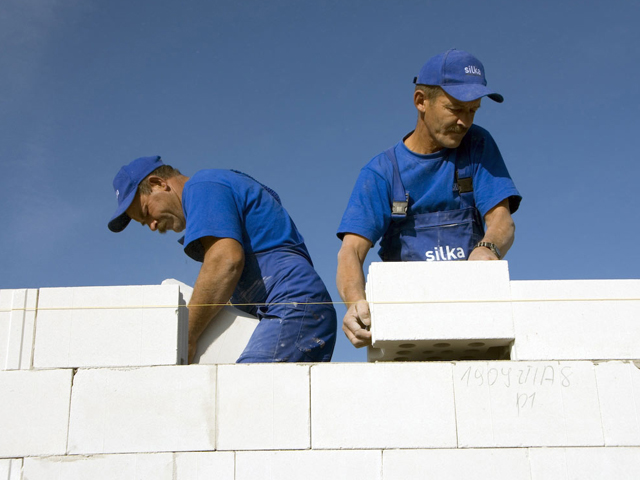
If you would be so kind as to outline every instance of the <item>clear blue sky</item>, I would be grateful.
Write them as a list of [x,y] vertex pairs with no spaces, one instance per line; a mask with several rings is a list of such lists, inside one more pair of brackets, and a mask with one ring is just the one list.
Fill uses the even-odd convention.
[[[182,0],[1,0],[0,5],[0,158],[3,175],[0,281],[0,289],[58,286],[156,284],[171,277],[193,284],[200,267],[181,252],[177,234],[157,235],[136,224],[119,234],[109,232],[106,225],[117,203],[110,183],[120,166],[139,156],[158,155],[188,175],[205,168],[237,168],[277,190],[305,238],[316,266],[335,300],[339,300],[334,281],[339,242],[334,234],[361,166],[414,128],[416,114],[412,104],[413,78],[428,57],[453,47],[473,52],[485,65],[489,85],[505,96],[503,105],[485,100],[475,122],[491,131],[524,198],[516,218],[516,243],[507,257],[513,279],[640,278],[639,223],[640,157],[638,146],[640,102],[640,3],[635,1],[420,1]],[[354,350],[340,332],[335,361],[365,360],[365,350]]]

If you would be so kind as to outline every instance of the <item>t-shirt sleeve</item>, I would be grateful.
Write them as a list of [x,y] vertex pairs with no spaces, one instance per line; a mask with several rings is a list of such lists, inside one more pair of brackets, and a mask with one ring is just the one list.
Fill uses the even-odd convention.
[[243,245],[242,221],[233,190],[227,185],[211,181],[206,181],[188,185],[183,192],[183,207],[186,219],[186,227],[184,243],[184,252],[196,261],[202,261],[204,253],[199,239],[210,236],[221,238],[233,238]]
[[487,131],[483,131],[484,135],[478,140],[473,142],[471,148],[473,149],[472,156],[477,163],[477,167],[474,174],[474,196],[477,207],[483,218],[491,208],[508,198],[511,213],[515,212],[519,207],[522,198],[510,176],[501,154],[495,141]]
[[391,219],[391,186],[379,173],[374,171],[367,166],[361,170],[336,235],[341,239],[348,233],[356,234],[366,238],[374,245],[382,236],[387,229]]

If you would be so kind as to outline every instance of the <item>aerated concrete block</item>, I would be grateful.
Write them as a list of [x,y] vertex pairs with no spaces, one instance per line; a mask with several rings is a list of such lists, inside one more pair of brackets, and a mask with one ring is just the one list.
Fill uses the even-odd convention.
[[508,349],[514,339],[514,333],[510,297],[508,265],[506,261],[489,262],[405,262],[371,263],[367,280],[367,298],[370,304],[372,323],[371,327],[373,348],[369,350],[369,361],[395,360],[400,361],[499,358],[508,354]]
[[[81,455],[32,458],[25,458],[25,479],[34,480],[141,480],[234,480],[234,453],[198,452],[184,453],[126,454],[79,456]],[[4,479],[0,474],[0,480]]]
[[454,366],[454,378],[458,435],[458,446],[462,448],[483,447],[579,446],[604,446],[604,440],[593,364],[588,362],[461,362]]
[[531,468],[531,480],[637,480],[640,472],[640,447],[608,447],[606,448],[562,448],[530,449],[529,453]]
[[198,348],[193,363],[204,364],[224,364],[235,363],[244,350],[259,322],[257,318],[245,313],[238,309],[230,306],[225,306],[216,316],[207,327],[198,341]]
[[595,368],[605,440],[605,446],[640,446],[640,363],[605,362],[597,365]]
[[309,366],[293,364],[243,364],[239,365],[222,365],[218,367],[217,420],[217,450],[279,450],[308,449],[310,445],[310,427]]
[[187,348],[186,325],[182,325],[179,313],[179,287],[175,285],[155,286],[78,287],[70,288],[46,288],[40,290],[35,348],[34,367],[40,368],[128,366],[171,365],[185,363]]
[[26,458],[24,466],[24,480],[114,480],[177,480],[173,475],[173,454],[169,453],[159,454],[100,455],[88,456],[73,456],[34,458]]
[[514,321],[516,336],[512,359],[523,360],[561,360],[640,359],[640,321],[640,280],[559,280],[555,281],[511,281]]
[[[108,455],[42,457],[25,459],[25,480],[110,480],[114,479],[129,480],[234,480],[234,453],[198,452],[187,453],[123,454]],[[0,475],[0,480],[5,479]]]
[[320,364],[311,367],[311,404],[312,448],[317,449],[435,448],[452,448],[457,446],[456,435],[452,366],[448,363],[379,363],[375,364]]
[[6,459],[4,460],[0,460],[0,480],[22,480],[22,467],[23,459]]
[[36,308],[38,293],[38,289],[18,289],[16,290],[0,290],[0,370],[7,370],[30,369],[32,361]]
[[235,480],[235,454],[232,452],[189,452],[175,454],[175,471],[176,475],[172,480]]
[[[235,363],[245,348],[259,322],[257,318],[231,306],[225,306],[209,324],[198,340],[198,347],[193,362],[199,364],[224,364]],[[165,279],[161,285],[175,284],[180,286],[180,292],[186,306],[192,296],[193,288],[175,279]],[[184,313],[188,325],[188,308],[181,309]]]
[[502,478],[507,478],[511,480],[530,480],[529,462],[526,449],[430,449],[425,450],[384,450],[383,455],[383,480],[398,480],[428,478],[454,480],[494,480]]
[[79,370],[74,379],[69,431],[68,452],[72,454],[168,452],[179,451],[206,451],[215,449],[215,392],[216,372],[215,367],[193,366],[149,367],[130,369],[99,369]]
[[0,452],[2,458],[31,456],[65,454],[69,417],[69,406],[73,371],[69,370],[39,371],[14,371],[0,372]]
[[366,451],[350,450],[333,450],[321,451],[314,450],[310,451],[251,452],[237,452],[237,464],[235,480],[337,480],[382,480],[382,467],[381,462],[382,452],[373,450]]

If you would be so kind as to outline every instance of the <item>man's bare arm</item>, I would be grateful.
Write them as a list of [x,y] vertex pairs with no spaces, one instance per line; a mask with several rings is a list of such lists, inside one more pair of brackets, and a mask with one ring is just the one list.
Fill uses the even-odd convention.
[[354,346],[358,348],[371,344],[371,333],[368,328],[371,324],[369,307],[366,300],[365,287],[365,279],[363,269],[363,264],[367,254],[372,245],[368,239],[355,234],[345,234],[338,256],[338,265],[336,281],[339,294],[347,304],[348,309],[343,321],[343,331]]
[[203,263],[194,287],[193,293],[189,305],[189,364],[193,360],[197,347],[197,341],[209,323],[230,299],[243,271],[244,265],[244,252],[241,244],[235,240],[230,238],[204,237],[200,239],[205,251]]
[[[515,225],[511,216],[509,206],[509,200],[505,199],[486,213],[485,217],[486,231],[482,241],[495,244],[500,252],[503,258],[512,245],[514,240],[515,232]],[[479,247],[474,249],[467,260],[498,260],[491,250],[485,247]]]

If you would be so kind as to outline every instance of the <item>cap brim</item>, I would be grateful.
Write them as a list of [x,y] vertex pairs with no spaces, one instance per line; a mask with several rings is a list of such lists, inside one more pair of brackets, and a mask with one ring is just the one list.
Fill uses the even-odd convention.
[[131,219],[126,212],[135,197],[137,190],[138,189],[134,189],[123,201],[118,207],[114,215],[108,224],[108,228],[113,232],[118,233],[124,230],[127,226],[130,223]]
[[498,103],[502,103],[504,100],[503,96],[480,84],[465,84],[461,85],[452,85],[440,86],[444,91],[451,96],[456,99],[463,102],[467,102],[476,100],[482,97],[486,96]]

